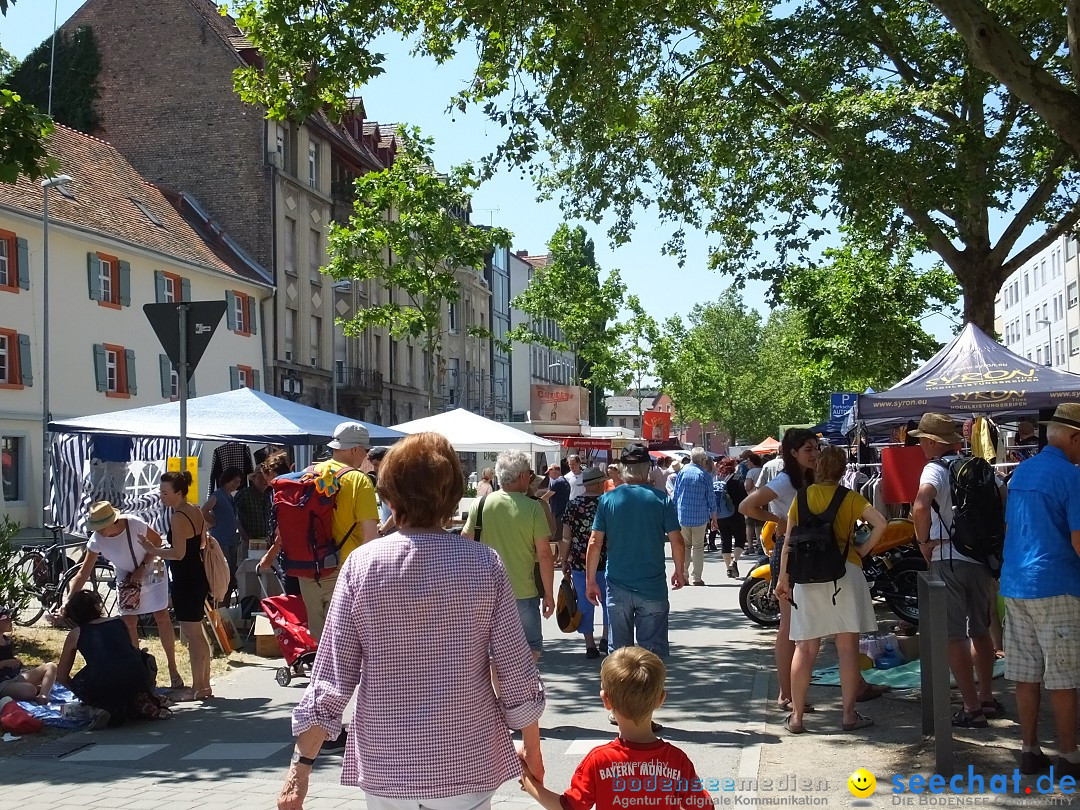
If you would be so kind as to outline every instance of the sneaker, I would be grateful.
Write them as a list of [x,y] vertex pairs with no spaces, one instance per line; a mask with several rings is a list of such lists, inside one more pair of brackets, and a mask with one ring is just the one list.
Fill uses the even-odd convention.
[[107,727],[111,718],[110,713],[103,709],[94,709],[94,714],[88,727],[88,730],[95,731],[103,729]]
[[952,726],[959,728],[988,728],[988,723],[984,714],[981,710],[970,713],[961,708],[952,716]]
[[704,586],[705,582],[701,580],[695,580],[693,583],[694,586]]
[[1042,772],[1050,767],[1052,763],[1051,758],[1041,751],[1035,751],[1025,752],[1021,751],[1019,769],[1021,774],[1027,775],[1031,775]]
[[585,655],[586,659],[595,659],[600,657],[600,651],[595,647],[587,647]]
[[727,575],[729,578],[736,579],[740,576],[736,565],[731,565],[727,570]]
[[1073,763],[1063,757],[1059,756],[1056,760],[1054,767],[1057,776],[1069,776],[1074,779],[1080,779],[1080,763]]

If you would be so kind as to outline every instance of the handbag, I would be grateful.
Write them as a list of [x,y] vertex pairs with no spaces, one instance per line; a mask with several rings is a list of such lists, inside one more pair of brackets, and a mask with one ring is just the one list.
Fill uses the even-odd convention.
[[[133,580],[134,570],[117,586],[119,608],[130,613],[136,612],[140,608],[142,584]],[[130,530],[130,523],[125,522],[125,532],[134,568],[138,569],[139,564],[135,557]]]

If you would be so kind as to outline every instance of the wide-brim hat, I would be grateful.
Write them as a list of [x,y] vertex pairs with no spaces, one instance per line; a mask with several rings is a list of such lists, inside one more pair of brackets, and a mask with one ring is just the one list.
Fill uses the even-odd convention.
[[1050,419],[1038,422],[1042,425],[1060,424],[1075,430],[1080,430],[1080,403],[1063,403],[1057,406],[1053,415]]
[[120,518],[120,512],[108,501],[100,501],[92,504],[87,523],[87,530],[94,532],[99,531],[110,526]]
[[919,422],[917,430],[909,431],[907,435],[919,438],[926,437],[936,442],[950,445],[964,442],[962,435],[958,432],[956,423],[951,417],[945,414],[931,412],[923,415]]
[[581,483],[586,486],[597,483],[602,481],[606,481],[607,477],[603,471],[595,467],[588,467],[582,474]]

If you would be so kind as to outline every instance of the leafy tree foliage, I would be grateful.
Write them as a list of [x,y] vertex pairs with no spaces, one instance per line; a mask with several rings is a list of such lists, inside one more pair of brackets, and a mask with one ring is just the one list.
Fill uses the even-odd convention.
[[391,291],[391,301],[358,310],[350,320],[339,321],[347,335],[358,336],[371,327],[387,327],[395,339],[411,338],[420,342],[424,351],[429,413],[433,411],[436,386],[435,358],[441,354],[444,318],[448,303],[460,299],[460,287],[455,270],[482,271],[486,256],[497,245],[509,246],[511,235],[505,229],[477,227],[469,223],[470,195],[479,183],[471,165],[456,166],[446,175],[433,170],[432,139],[423,137],[418,129],[399,129],[399,149],[390,168],[367,174],[355,180],[356,200],[348,225],[331,227],[329,239],[330,263],[326,271],[337,280],[371,280]]
[[[531,322],[508,332],[506,341],[539,344],[558,351],[571,351],[575,356],[575,383],[590,387],[590,400],[595,403],[602,399],[605,388],[619,387],[620,367],[617,350],[620,342],[619,328],[615,320],[622,306],[626,289],[617,270],[612,270],[601,280],[601,269],[595,257],[595,245],[582,226],[572,227],[563,222],[548,241],[549,264],[536,272],[528,287],[512,301],[512,306],[530,317]],[[562,330],[563,340],[546,335],[537,326],[545,318],[551,318]]]
[[[994,296],[1008,275],[1080,220],[1076,84],[1078,0],[1066,0],[1067,15],[1052,0],[999,0],[990,15],[985,0],[701,0],[672,4],[642,2],[534,4],[430,0],[426,3],[282,0],[242,0],[238,21],[266,57],[262,74],[250,68],[237,78],[244,95],[275,110],[305,114],[324,102],[342,107],[349,90],[381,72],[382,56],[369,47],[378,34],[392,30],[414,39],[417,50],[440,61],[476,49],[476,70],[452,104],[478,107],[507,133],[492,160],[530,166],[543,187],[561,194],[567,215],[595,220],[610,210],[617,242],[628,239],[639,207],[654,206],[674,230],[669,250],[681,251],[683,228],[706,229],[717,238],[710,263],[737,278],[768,279],[778,297],[787,273],[813,255],[823,215],[864,232],[883,234],[935,253],[963,287],[965,319],[992,330]],[[971,58],[968,45],[983,34],[1005,52]],[[1036,100],[1017,91],[1023,82],[1045,84]]]
[[[101,57],[91,28],[83,27],[70,33],[61,31],[56,43],[52,105],[52,115],[55,121],[82,132],[92,133],[98,127],[99,117],[93,107],[98,95],[98,77],[101,67]],[[40,110],[46,110],[48,106],[52,37],[33,50],[8,76],[7,85]]]
[[[13,63],[7,51],[0,51],[0,135],[0,182],[14,183],[20,174],[26,174],[32,181],[53,174],[58,170],[58,164],[48,157],[46,145],[53,130],[52,120],[7,85]],[[0,14],[6,15],[9,5],[8,0],[0,0]]]

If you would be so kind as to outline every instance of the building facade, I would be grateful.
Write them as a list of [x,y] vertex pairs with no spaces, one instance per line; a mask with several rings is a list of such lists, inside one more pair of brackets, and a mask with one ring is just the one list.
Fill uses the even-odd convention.
[[995,320],[1002,343],[1013,352],[1037,364],[1051,366],[1059,369],[1080,372],[1080,298],[1077,291],[1080,280],[1077,271],[1078,244],[1076,237],[1060,237],[1011,275],[1002,287],[995,302]]
[[178,397],[177,377],[142,309],[144,304],[180,301],[225,301],[228,308],[191,380],[194,394],[211,394],[243,386],[259,388],[264,384],[264,330],[272,293],[270,274],[245,253],[220,225],[207,218],[198,203],[181,193],[167,192],[146,182],[112,146],[97,139],[58,125],[49,149],[72,182],[49,190],[48,266],[49,280],[49,330],[44,334],[45,240],[41,184],[21,178],[15,185],[0,184],[0,458],[2,462],[4,511],[24,526],[41,526],[42,508],[44,350],[49,347],[49,405],[52,419],[160,404]]

